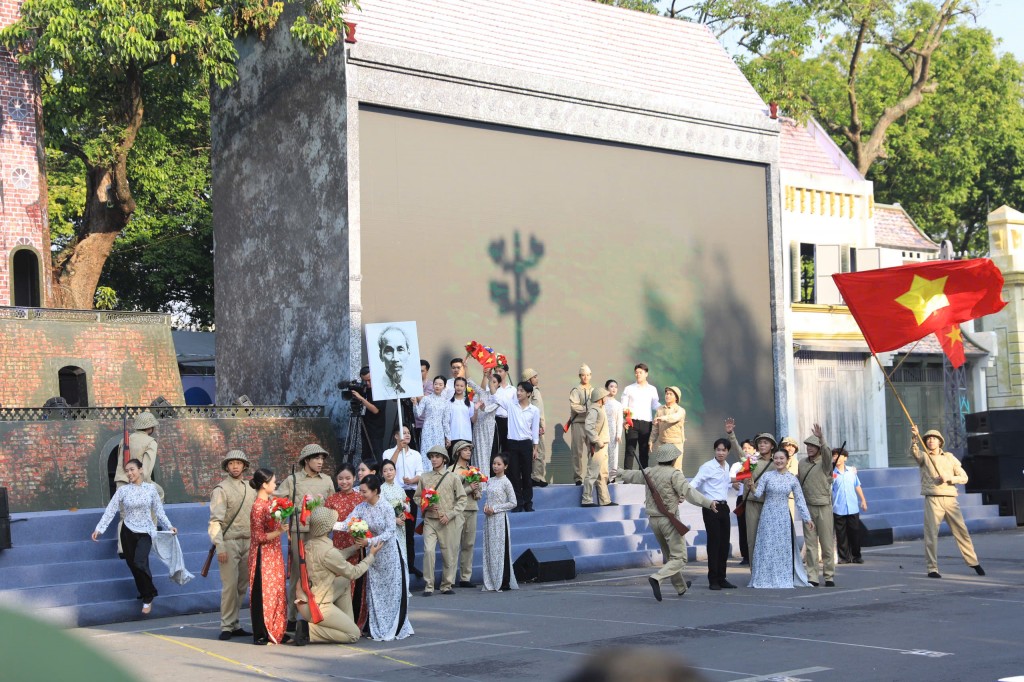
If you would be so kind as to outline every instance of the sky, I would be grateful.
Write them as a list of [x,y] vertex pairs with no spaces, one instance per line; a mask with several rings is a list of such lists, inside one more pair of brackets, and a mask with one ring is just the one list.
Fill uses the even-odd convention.
[[1020,60],[1024,60],[1024,0],[981,0],[981,10],[975,23],[990,30],[998,38],[1002,41],[1000,47],[1001,51],[1013,53]]

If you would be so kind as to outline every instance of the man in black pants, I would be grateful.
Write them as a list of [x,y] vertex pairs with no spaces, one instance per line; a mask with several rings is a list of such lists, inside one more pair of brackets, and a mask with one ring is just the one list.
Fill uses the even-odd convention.
[[660,405],[657,388],[647,382],[648,366],[643,363],[637,363],[634,370],[636,382],[623,389],[621,400],[624,411],[629,410],[634,426],[626,433],[626,452],[622,469],[632,469],[634,461],[639,462],[639,469],[648,468],[650,437],[654,413]]
[[523,381],[516,388],[516,400],[510,399],[508,395],[500,390],[495,394],[495,401],[508,412],[508,432],[507,451],[510,462],[510,480],[514,488],[518,505],[514,512],[533,512],[532,494],[533,496],[532,473],[533,460],[536,456],[539,437],[540,414],[536,406],[532,405],[530,399],[533,389],[531,382]]
[[717,508],[713,510],[706,508],[702,509],[707,538],[708,571],[709,589],[714,590],[737,587],[726,580],[726,572],[729,550],[730,528],[730,510],[726,499],[730,483],[730,474],[726,459],[731,448],[730,442],[725,439],[718,439],[714,444],[715,457],[703,464],[691,482],[692,486],[710,500],[717,502]]
[[[509,367],[506,363],[494,367],[493,372],[498,375],[500,385],[494,397],[499,406],[495,411],[495,432],[491,457],[496,454],[508,452],[508,441],[509,419],[507,404],[515,404],[517,395],[516,389],[510,382],[508,375]],[[515,466],[513,461],[510,466]],[[498,400],[499,396],[503,399]]]

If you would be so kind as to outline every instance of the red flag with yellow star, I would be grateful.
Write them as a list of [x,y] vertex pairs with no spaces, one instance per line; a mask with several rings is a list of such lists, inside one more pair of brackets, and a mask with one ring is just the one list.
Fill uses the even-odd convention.
[[1000,311],[1006,304],[1001,297],[1004,276],[990,259],[972,259],[959,261],[937,261],[854,273],[834,274],[833,278],[873,353],[895,350],[932,333],[949,333],[953,325]]
[[965,360],[965,353],[961,329],[959,325],[955,324],[948,328],[937,331],[935,335],[951,364],[954,368],[958,368],[964,364]]

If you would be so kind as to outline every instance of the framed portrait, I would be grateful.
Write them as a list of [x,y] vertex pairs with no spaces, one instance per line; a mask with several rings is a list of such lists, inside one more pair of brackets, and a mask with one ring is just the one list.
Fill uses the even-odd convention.
[[373,400],[389,400],[423,396],[423,390],[420,372],[420,354],[415,320],[402,322],[377,323],[365,325],[365,337],[367,356],[371,379]]

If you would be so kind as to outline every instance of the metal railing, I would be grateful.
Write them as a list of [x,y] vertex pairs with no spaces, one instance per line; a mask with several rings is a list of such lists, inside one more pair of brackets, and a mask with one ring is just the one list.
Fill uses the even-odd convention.
[[121,311],[57,309],[42,308],[8,307],[0,306],[0,319],[5,319],[31,321],[31,320],[106,323],[162,325],[171,326],[173,317],[168,313],[160,313]]
[[130,419],[147,410],[160,419],[249,419],[253,418],[280,419],[316,419],[325,417],[324,406],[295,405],[287,406],[230,406],[214,405],[210,406],[172,406],[84,407],[25,408],[19,407],[0,407],[0,422],[29,421],[114,421],[123,419],[126,409]]

